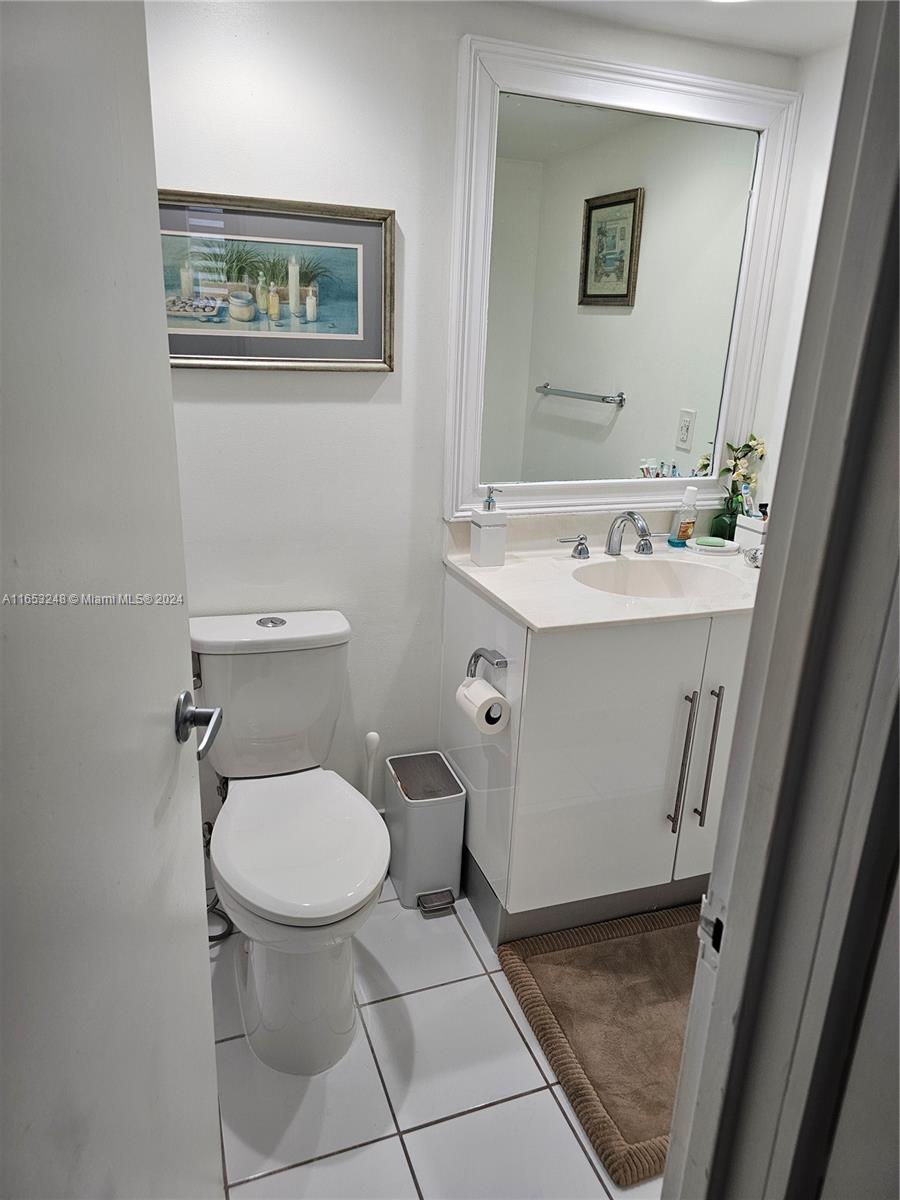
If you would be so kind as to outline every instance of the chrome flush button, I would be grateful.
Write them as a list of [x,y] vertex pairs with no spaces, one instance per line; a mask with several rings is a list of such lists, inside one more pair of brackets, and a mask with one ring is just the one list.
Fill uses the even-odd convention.
[[276,616],[265,616],[256,621],[256,625],[266,628],[271,628],[284,626],[286,623],[286,619]]

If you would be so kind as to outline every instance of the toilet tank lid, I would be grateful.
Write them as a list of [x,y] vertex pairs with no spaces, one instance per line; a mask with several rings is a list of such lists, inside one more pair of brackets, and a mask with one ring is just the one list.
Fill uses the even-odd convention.
[[191,647],[194,652],[211,655],[266,653],[340,645],[349,641],[351,634],[349,622],[343,614],[335,610],[295,611],[280,610],[270,613],[191,617],[190,622]]

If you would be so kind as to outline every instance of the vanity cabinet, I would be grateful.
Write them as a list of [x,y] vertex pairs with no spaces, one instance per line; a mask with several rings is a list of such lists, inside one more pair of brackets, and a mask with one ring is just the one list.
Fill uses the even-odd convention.
[[[539,631],[524,628],[448,575],[441,743],[469,790],[466,844],[509,914],[666,884],[706,874],[711,868],[750,623],[750,612]],[[481,643],[509,657],[508,671],[488,671],[489,678],[510,698],[514,710],[509,729],[492,741],[461,719],[451,699],[469,651]]]

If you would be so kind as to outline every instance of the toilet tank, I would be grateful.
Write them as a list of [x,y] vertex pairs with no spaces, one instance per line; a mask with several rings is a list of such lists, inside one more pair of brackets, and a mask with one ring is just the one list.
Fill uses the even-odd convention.
[[197,701],[205,707],[222,706],[223,725],[207,756],[217,773],[228,778],[249,778],[289,773],[321,765],[329,752],[346,684],[350,627],[346,618],[337,611],[284,611],[274,614],[248,614],[196,617],[190,620],[191,649],[199,656],[202,688]]

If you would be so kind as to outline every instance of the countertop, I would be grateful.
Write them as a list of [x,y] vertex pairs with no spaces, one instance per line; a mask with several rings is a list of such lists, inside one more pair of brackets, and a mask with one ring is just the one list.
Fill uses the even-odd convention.
[[[446,569],[534,632],[708,616],[719,614],[749,612],[753,608],[760,571],[747,565],[742,555],[704,555],[689,549],[670,548],[664,540],[654,541],[653,556],[637,556],[632,549],[613,559],[597,548],[586,561],[572,558],[570,551],[544,550],[508,553],[503,567],[477,567],[467,555],[451,555],[444,558]],[[684,594],[662,597],[623,595],[587,586],[574,577],[577,569],[602,564],[629,572],[634,579],[638,570],[650,563],[699,565],[723,576],[701,576],[711,586],[708,594],[692,593],[686,586]]]

